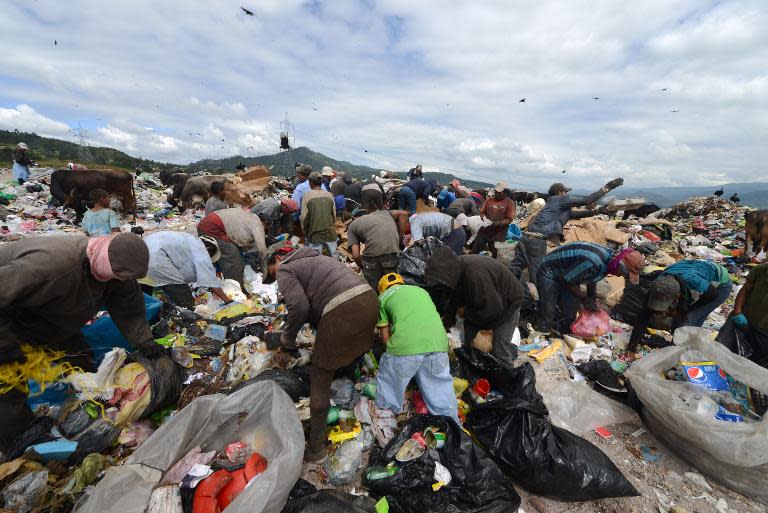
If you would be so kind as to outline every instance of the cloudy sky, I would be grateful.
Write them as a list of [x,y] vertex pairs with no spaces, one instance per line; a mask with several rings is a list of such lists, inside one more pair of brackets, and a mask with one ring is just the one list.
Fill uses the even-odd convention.
[[443,2],[435,0],[364,0],[358,1],[230,0],[190,2],[179,0],[35,0],[5,1],[0,19],[0,127],[72,140],[78,123],[87,130],[90,144],[113,146],[135,156],[178,163],[236,155],[262,155],[276,152],[281,121],[287,113],[295,128],[295,142],[338,159],[403,171],[420,161],[427,170],[441,170],[488,181],[502,179],[517,187],[543,187],[559,179],[581,188],[591,188],[619,175],[634,186],[690,185],[768,179],[768,1],[648,0],[627,3],[613,0]]

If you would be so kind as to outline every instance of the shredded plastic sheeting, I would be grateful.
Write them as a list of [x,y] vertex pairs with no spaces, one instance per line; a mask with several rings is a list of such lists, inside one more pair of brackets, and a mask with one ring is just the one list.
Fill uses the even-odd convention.
[[0,394],[4,394],[14,389],[27,393],[29,393],[28,380],[33,380],[38,383],[41,395],[45,390],[47,385],[56,382],[62,377],[73,372],[82,372],[82,370],[65,361],[60,361],[65,357],[66,353],[39,347],[34,347],[25,344],[20,347],[26,358],[24,362],[16,362],[0,365]]

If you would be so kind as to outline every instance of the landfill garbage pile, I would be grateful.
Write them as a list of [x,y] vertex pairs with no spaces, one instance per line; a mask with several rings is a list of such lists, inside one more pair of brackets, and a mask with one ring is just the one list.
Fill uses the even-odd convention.
[[[447,417],[431,416],[420,390],[413,385],[407,390],[402,414],[376,408],[376,378],[383,349],[380,343],[333,379],[328,424],[329,455],[322,464],[301,463],[310,413],[309,372],[315,333],[308,324],[298,333],[297,347],[286,351],[273,343],[287,313],[275,285],[265,285],[261,273],[247,264],[244,290],[234,281],[221,282],[233,303],[226,304],[206,289],[194,289],[194,310],[175,307],[158,291],[146,301],[155,343],[163,347],[164,357],[150,361],[137,356],[117,332],[102,328],[113,323],[104,312],[83,329],[101,360],[96,373],[70,372],[31,395],[37,419],[0,464],[0,507],[18,512],[326,512],[540,511],[761,511],[761,506],[732,490],[766,504],[765,416],[768,372],[738,356],[703,349],[689,336],[684,343],[663,330],[648,330],[634,363],[626,351],[640,292],[618,279],[597,284],[604,312],[579,318],[569,332],[557,336],[536,332],[525,318],[510,344],[516,344],[519,357],[512,366],[489,354],[491,334],[485,331],[463,345],[461,323],[449,333],[451,369],[462,427]],[[765,255],[742,256],[744,208],[711,198],[695,198],[650,218],[621,221],[602,215],[570,232],[577,240],[597,236],[602,244],[641,248],[657,270],[684,258],[708,258],[724,263],[735,282],[742,282],[751,265],[765,260]],[[3,242],[38,235],[80,231],[70,210],[51,205],[43,174],[30,185],[41,184],[40,192],[8,183],[3,189]],[[147,231],[192,229],[202,216],[200,209],[179,213],[166,201],[169,191],[152,175],[136,179],[138,214],[133,223]],[[408,253],[401,263],[412,284],[422,284],[424,262],[439,243],[432,241]],[[719,329],[733,305],[733,296],[704,325],[709,330]],[[285,196],[289,185],[274,181],[261,195]],[[386,192],[393,192],[403,181],[378,177]],[[507,243],[512,252],[521,232],[510,228]],[[348,267],[357,269],[348,254],[339,251]],[[336,227],[344,241],[347,223]],[[720,465],[728,465],[728,475],[718,475]]]

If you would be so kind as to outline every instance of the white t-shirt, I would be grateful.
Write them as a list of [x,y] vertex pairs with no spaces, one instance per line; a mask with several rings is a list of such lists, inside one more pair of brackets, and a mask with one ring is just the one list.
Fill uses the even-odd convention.
[[197,283],[201,287],[213,288],[222,286],[217,276],[213,264],[204,244],[198,237],[184,232],[162,231],[145,236],[144,240],[149,250],[150,258],[147,276],[156,282],[156,286]]

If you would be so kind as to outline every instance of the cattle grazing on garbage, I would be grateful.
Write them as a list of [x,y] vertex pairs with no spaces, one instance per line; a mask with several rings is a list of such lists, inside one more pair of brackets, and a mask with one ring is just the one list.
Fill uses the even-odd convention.
[[536,192],[516,191],[512,191],[510,197],[513,201],[520,205],[524,205],[529,203],[538,198],[542,198],[546,201],[549,197],[549,195],[545,193]]
[[133,177],[130,173],[120,170],[81,170],[75,171],[67,169],[58,169],[51,174],[50,183],[51,195],[63,205],[74,208],[77,214],[77,220],[81,219],[86,209],[84,202],[89,200],[91,191],[95,189],[102,189],[121,200],[123,213],[135,212],[136,202],[134,191]]
[[628,219],[632,215],[642,218],[648,217],[651,214],[661,210],[659,206],[655,204],[646,204],[636,209],[624,211],[622,218],[624,220]]
[[225,201],[229,204],[237,204],[249,207],[254,205],[253,201],[249,194],[243,193],[237,189],[237,185],[240,183],[241,179],[236,177],[219,175],[206,175],[189,177],[178,195],[174,194],[174,200],[179,202],[179,208],[185,210],[191,208],[197,204],[204,204],[211,195],[210,187],[213,182],[223,182],[225,187]]
[[746,222],[745,227],[745,248],[746,252],[752,251],[755,253],[768,250],[768,209],[758,210],[746,213],[745,218]]

